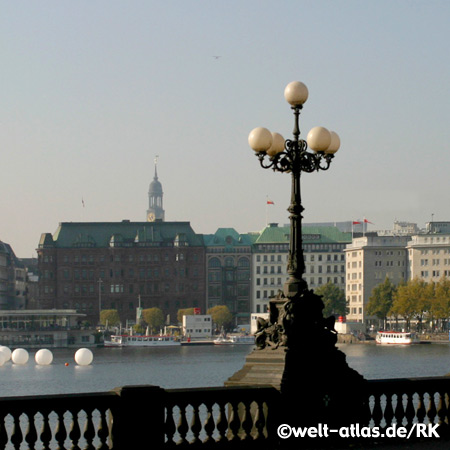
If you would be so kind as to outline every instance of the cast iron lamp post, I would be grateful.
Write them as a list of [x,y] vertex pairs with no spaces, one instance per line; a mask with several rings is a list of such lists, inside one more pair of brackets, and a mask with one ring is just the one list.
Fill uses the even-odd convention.
[[350,382],[357,391],[363,377],[347,366],[345,355],[336,348],[337,334],[334,328],[334,317],[324,318],[322,312],[324,306],[320,296],[309,290],[303,275],[305,271],[301,229],[303,208],[301,198],[300,181],[301,173],[327,170],[340,146],[339,135],[322,127],[315,127],[308,133],[306,141],[300,138],[299,115],[308,97],[308,88],[302,82],[291,82],[286,88],[284,94],[293,111],[295,120],[292,139],[285,140],[281,135],[260,127],[251,131],[248,139],[250,147],[255,151],[262,168],[291,173],[291,200],[288,210],[290,214],[290,238],[287,270],[289,277],[276,298],[271,300],[269,305],[270,317],[268,322],[262,323],[255,337],[259,349],[285,347],[285,362],[281,385],[281,391],[285,399],[283,406],[284,413],[294,421],[316,423],[338,409],[343,413],[346,405],[349,409],[353,402],[348,402],[344,405],[340,389],[345,390]]
[[[292,140],[285,140],[279,133],[272,133],[265,128],[260,127],[252,130],[248,138],[250,146],[256,153],[262,167],[266,169],[272,169],[279,172],[290,172],[292,180],[290,211],[290,241],[287,271],[289,275],[289,279],[284,287],[284,294],[288,297],[299,292],[307,286],[302,277],[305,270],[301,232],[302,213],[304,209],[301,203],[300,176],[302,172],[311,172],[329,169],[334,154],[339,150],[340,140],[336,132],[329,132],[325,127],[315,127],[308,133],[307,141],[300,139],[299,118],[300,112],[308,97],[308,89],[302,82],[291,82],[285,89],[285,97],[294,112],[295,121]],[[308,145],[314,151],[308,153]]]

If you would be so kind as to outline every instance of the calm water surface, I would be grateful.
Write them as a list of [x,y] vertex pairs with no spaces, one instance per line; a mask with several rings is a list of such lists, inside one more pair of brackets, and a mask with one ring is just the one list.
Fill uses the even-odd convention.
[[[30,351],[30,359],[26,365],[14,365],[9,362],[0,368],[0,396],[28,395],[107,391],[118,386],[128,385],[151,384],[169,388],[222,386],[224,381],[243,366],[247,353],[252,350],[252,346],[210,346],[192,347],[183,346],[171,348],[147,348],[135,349],[93,348],[94,360],[91,366],[77,366],[73,359],[76,349],[53,349],[54,359],[51,366],[37,366],[34,361],[35,351]],[[405,346],[386,346],[347,344],[338,347],[346,353],[348,364],[369,379],[382,378],[437,376],[450,373],[450,344],[440,344]]]

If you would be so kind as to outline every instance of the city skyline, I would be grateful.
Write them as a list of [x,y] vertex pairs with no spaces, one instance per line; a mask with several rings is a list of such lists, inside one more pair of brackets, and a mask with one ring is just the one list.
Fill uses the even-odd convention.
[[[158,175],[164,190],[166,221],[189,221],[196,233],[212,234],[220,227],[232,227],[241,233],[262,230],[267,222],[288,223],[290,177],[262,170],[247,142],[248,133],[256,126],[264,126],[290,139],[294,119],[282,93],[290,80],[304,81],[310,93],[299,120],[303,139],[312,126],[322,125],[339,133],[342,145],[329,171],[301,176],[305,223],[369,219],[372,229],[390,229],[395,220],[415,222],[422,228],[426,222],[450,220],[444,196],[450,187],[447,169],[450,156],[449,105],[450,93],[446,84],[450,74],[450,62],[441,49],[449,39],[450,4],[443,1],[422,2],[292,1],[169,2],[135,1],[130,3],[49,1],[1,2],[0,30],[3,73],[1,119],[2,175],[0,179],[0,240],[9,243],[18,257],[34,257],[41,233],[53,233],[60,222],[144,221],[148,204],[147,189],[154,176],[154,157],[159,154]],[[275,204],[267,208],[267,197]]]

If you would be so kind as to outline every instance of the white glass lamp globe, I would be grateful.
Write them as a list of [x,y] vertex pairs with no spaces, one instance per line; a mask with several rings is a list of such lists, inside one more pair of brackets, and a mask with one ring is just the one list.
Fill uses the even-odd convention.
[[23,365],[27,363],[28,362],[29,356],[28,351],[22,348],[17,348],[19,349],[16,349],[12,352],[11,359],[13,363],[19,365]]
[[0,366],[3,366],[7,361],[8,360],[6,354],[2,352],[0,352]]
[[47,349],[40,349],[35,355],[35,362],[39,365],[49,365],[52,363],[53,359],[53,355],[51,351]]
[[0,353],[1,353],[5,354],[6,358],[6,361],[9,361],[11,359],[11,355],[12,353],[9,347],[4,346],[0,346]]
[[329,154],[333,154],[337,152],[339,150],[340,146],[340,139],[337,133],[333,131],[330,131],[331,138],[331,142],[325,153]]
[[322,127],[313,127],[309,132],[307,136],[307,141],[309,148],[316,152],[323,151],[327,150],[331,143],[331,134],[326,128]]
[[272,144],[268,150],[267,148],[267,154],[270,156],[274,156],[284,150],[285,142],[285,141],[282,135],[278,133],[272,132]]
[[74,358],[76,363],[81,366],[86,366],[91,364],[93,360],[93,355],[92,351],[86,348],[82,348],[76,351]]
[[309,93],[307,88],[305,84],[301,82],[297,81],[293,81],[286,86],[284,93],[285,98],[287,102],[293,106],[301,106],[307,101]]
[[272,144],[272,133],[266,128],[262,127],[258,127],[253,129],[250,133],[248,137],[248,142],[251,148],[256,152],[264,152],[268,150]]

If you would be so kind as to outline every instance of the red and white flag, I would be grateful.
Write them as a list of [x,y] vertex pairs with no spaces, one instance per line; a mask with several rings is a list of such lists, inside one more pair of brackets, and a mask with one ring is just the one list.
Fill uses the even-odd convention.
[[274,202],[270,200],[267,200],[267,205],[274,205]]

